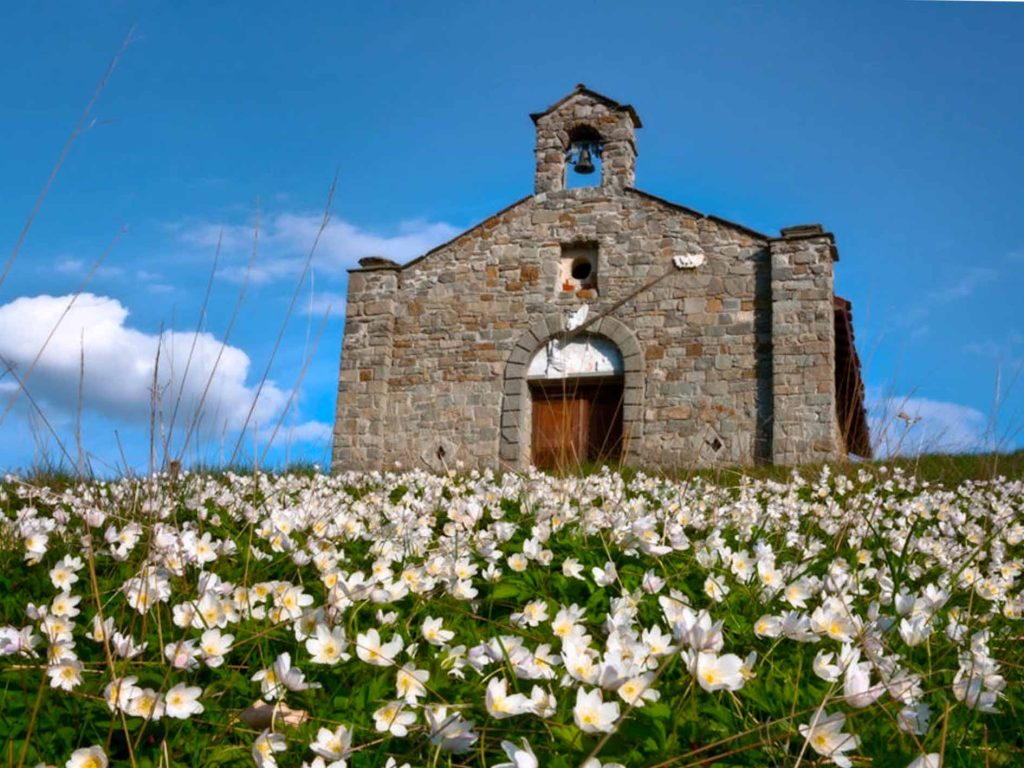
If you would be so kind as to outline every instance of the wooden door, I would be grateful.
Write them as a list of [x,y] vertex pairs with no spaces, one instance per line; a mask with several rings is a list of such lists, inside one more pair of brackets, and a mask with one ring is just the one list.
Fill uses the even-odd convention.
[[535,385],[532,389],[532,463],[540,469],[563,472],[572,471],[589,462],[617,462],[621,456],[622,436],[622,385],[621,380],[608,382],[563,382],[556,386]]
[[618,462],[621,456],[622,436],[622,386],[606,385],[595,389],[590,403],[587,451],[587,460],[594,462]]
[[589,402],[583,398],[569,396],[563,397],[541,393],[533,402],[532,437],[532,461],[540,469],[560,471],[568,471],[578,466],[586,459],[588,447]]

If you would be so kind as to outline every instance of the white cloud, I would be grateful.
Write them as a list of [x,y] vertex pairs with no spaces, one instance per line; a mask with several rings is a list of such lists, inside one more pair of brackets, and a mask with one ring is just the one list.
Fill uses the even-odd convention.
[[[357,265],[359,259],[368,256],[382,256],[401,263],[412,259],[457,235],[461,230],[451,224],[418,219],[401,222],[396,233],[390,235],[373,233],[340,218],[333,217],[322,235],[315,258],[316,265],[335,274]],[[321,225],[322,214],[283,212],[264,219],[260,228],[257,255],[250,277],[255,283],[293,277],[300,271]],[[233,264],[223,270],[223,275],[239,281],[245,273],[245,261],[252,247],[253,230],[251,225],[203,223],[179,227],[179,237],[186,243],[206,249],[214,249],[220,237],[222,254],[234,257]]]
[[980,411],[970,406],[918,397],[869,396],[868,409],[873,447],[878,457],[910,456],[926,453],[964,453],[992,449],[989,419]]
[[991,282],[998,276],[998,272],[994,269],[986,267],[971,267],[965,269],[956,276],[955,282],[946,287],[932,291],[929,295],[930,301],[938,303],[944,303],[971,296],[981,287]]
[[301,301],[301,310],[303,314],[318,318],[322,316],[329,311],[331,317],[344,317],[346,308],[346,296],[336,292],[325,291],[313,293],[312,298],[304,297]]
[[[182,394],[175,431],[180,440],[199,408],[208,380],[211,385],[201,408],[204,435],[218,437],[242,428],[257,388],[248,382],[251,360],[243,350],[229,345],[222,349],[222,342],[209,333],[165,332],[162,337],[137,330],[126,323],[129,312],[117,299],[85,293],[80,295],[51,340],[27,383],[28,390],[50,416],[64,416],[77,410],[80,381],[80,355],[84,354],[84,377],[81,382],[84,413],[100,415],[120,424],[148,425],[151,413],[151,391],[158,347],[160,355],[157,383],[164,420],[168,420],[180,390]],[[23,377],[72,297],[42,295],[19,298],[0,307],[0,354]],[[260,394],[250,424],[263,430],[274,425],[289,395],[270,380]],[[2,383],[0,409],[6,409],[13,386],[9,376]],[[319,439],[324,435],[308,425],[297,426],[299,438]],[[186,378],[185,369],[194,343],[194,349]]]
[[84,261],[80,259],[68,257],[64,257],[57,261],[54,268],[58,273],[77,275],[85,272],[86,266]]
[[307,421],[293,426],[284,427],[278,432],[283,434],[286,443],[327,443],[332,438],[332,429],[330,424],[317,421]]

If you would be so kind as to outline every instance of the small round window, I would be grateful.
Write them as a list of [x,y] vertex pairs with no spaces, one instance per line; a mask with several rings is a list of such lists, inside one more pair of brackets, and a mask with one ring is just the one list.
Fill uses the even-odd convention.
[[571,274],[572,278],[578,281],[586,281],[591,277],[593,269],[592,265],[589,259],[585,257],[579,257],[571,264]]

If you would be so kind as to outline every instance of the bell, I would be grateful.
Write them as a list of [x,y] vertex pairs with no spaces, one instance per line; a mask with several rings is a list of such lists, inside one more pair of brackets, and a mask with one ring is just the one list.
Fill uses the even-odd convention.
[[581,144],[579,148],[578,156],[574,166],[577,173],[584,174],[590,174],[594,172],[595,167],[591,159],[590,146],[587,144]]

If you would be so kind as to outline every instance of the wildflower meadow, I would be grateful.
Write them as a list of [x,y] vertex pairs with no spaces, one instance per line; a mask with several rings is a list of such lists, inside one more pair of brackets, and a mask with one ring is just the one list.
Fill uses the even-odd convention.
[[9,476],[0,490],[0,766],[230,766],[290,767],[583,766],[893,766],[915,768],[1024,765],[1024,597],[1020,577],[1024,552],[1024,482],[1017,480],[966,481],[954,487],[933,486],[899,470],[866,466],[775,480],[747,478],[731,486],[604,470],[588,476],[406,472],[355,474],[197,473],[45,485]]

